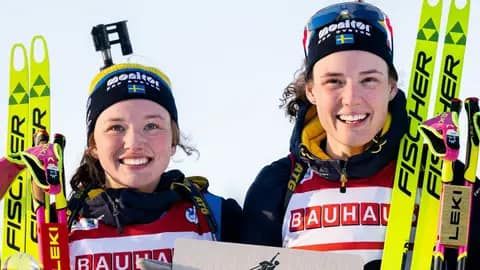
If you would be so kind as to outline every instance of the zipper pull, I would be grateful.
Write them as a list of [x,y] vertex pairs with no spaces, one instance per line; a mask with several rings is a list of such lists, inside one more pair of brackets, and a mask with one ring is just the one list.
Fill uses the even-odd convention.
[[340,192],[342,193],[346,193],[346,185],[348,180],[345,174],[342,172],[340,180],[341,185],[340,188]]

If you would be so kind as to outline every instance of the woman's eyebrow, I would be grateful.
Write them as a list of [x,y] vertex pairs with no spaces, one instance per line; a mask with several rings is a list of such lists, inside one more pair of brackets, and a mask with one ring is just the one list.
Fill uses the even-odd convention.
[[370,74],[375,73],[383,75],[383,72],[380,71],[375,69],[369,69],[371,70],[361,71],[360,74],[362,75],[366,75]]
[[323,74],[322,73],[321,77],[330,77],[343,76],[343,73],[337,72],[327,72]]
[[150,114],[152,115],[147,115],[143,118],[148,119],[156,118],[165,119],[165,117],[159,114]]

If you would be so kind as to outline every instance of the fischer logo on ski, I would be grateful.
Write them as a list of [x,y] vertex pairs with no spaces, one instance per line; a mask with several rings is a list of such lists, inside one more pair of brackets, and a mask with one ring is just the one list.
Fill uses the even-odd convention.
[[[415,103],[408,111],[410,118],[414,118],[419,122],[423,121],[422,114],[425,110],[429,110],[425,102],[430,84],[431,76],[432,64],[433,57],[427,55],[424,51],[420,51],[417,56],[413,84],[413,93],[412,98]],[[409,129],[407,135],[409,140],[404,140],[405,147],[400,148],[404,150],[401,153],[401,165],[399,173],[398,188],[407,196],[412,197],[412,193],[415,194],[416,186],[410,184],[410,191],[409,188],[408,181],[414,177],[415,169],[418,167],[417,162],[419,161],[420,145],[421,136],[416,129]],[[426,68],[428,64],[430,68]]]
[[[41,36],[33,36],[30,47],[30,63],[29,116],[29,129],[31,133],[27,136],[28,147],[34,146],[33,135],[39,130],[45,130],[50,133],[50,82],[48,50],[45,38]],[[34,258],[39,259],[38,250],[37,221],[35,211],[37,207],[33,201],[32,190],[32,181],[30,177],[28,180],[29,187],[27,190],[27,217],[26,252],[30,254],[35,254]],[[43,59],[38,59],[36,53],[35,47],[37,43],[41,46],[43,53]]]
[[[27,126],[28,118],[28,109],[29,97],[27,92],[28,86],[29,71],[26,48],[21,44],[13,44],[10,55],[10,75],[9,90],[8,111],[7,144],[6,154],[10,157],[23,151],[27,145],[25,136],[28,132]],[[5,262],[8,257],[25,250],[26,212],[26,205],[25,200],[27,185],[27,173],[24,171],[18,174],[3,199],[4,205],[2,226],[3,230],[2,240],[1,261]],[[15,68],[14,61],[20,61],[24,65],[19,69]]]
[[411,247],[411,233],[412,221],[415,222],[414,215],[415,203],[419,179],[421,174],[420,166],[423,149],[421,136],[418,131],[418,126],[426,119],[428,112],[439,35],[438,29],[441,24],[442,0],[432,7],[427,0],[423,0],[413,61],[409,86],[406,109],[410,122],[408,130],[401,141],[398,155],[390,208],[383,252],[381,269],[403,269],[406,262],[406,255]]

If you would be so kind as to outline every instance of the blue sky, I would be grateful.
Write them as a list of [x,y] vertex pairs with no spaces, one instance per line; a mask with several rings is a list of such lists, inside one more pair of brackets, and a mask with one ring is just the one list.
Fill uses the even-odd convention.
[[[303,27],[309,17],[321,7],[339,1],[306,1],[280,0],[256,1],[252,0],[236,1],[206,0],[200,1],[67,1],[54,0],[50,1],[6,1],[0,11],[0,83],[4,91],[0,91],[0,155],[5,153],[9,51],[15,42],[29,43],[32,35],[43,34],[48,42],[51,66],[52,133],[62,133],[67,137],[66,160],[67,177],[71,176],[79,162],[85,145],[85,107],[89,83],[101,65],[101,57],[94,50],[90,34],[91,27],[96,24],[127,20],[131,39],[135,53],[142,56],[141,62],[157,66],[171,78],[179,112],[179,126],[201,153],[199,158],[176,156],[170,167],[182,169],[187,175],[203,175],[209,178],[212,192],[243,201],[247,188],[262,167],[288,154],[288,144],[292,125],[278,107],[283,88],[289,83],[302,61],[303,53],[301,45]],[[395,63],[400,74],[400,87],[405,89],[408,83],[421,0],[391,1],[367,1],[377,4],[390,16],[394,29]],[[478,64],[480,43],[478,24],[473,18],[480,18],[480,6],[473,0],[469,37],[464,68],[461,98],[478,94],[476,64]],[[124,61],[115,48],[114,61]]]

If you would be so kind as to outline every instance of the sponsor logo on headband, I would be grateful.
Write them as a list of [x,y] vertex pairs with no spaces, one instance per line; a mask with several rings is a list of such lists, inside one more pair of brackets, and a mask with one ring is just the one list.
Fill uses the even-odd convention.
[[318,44],[319,44],[328,38],[334,33],[338,35],[344,33],[355,33],[368,36],[371,36],[371,32],[372,26],[359,21],[347,19],[343,21],[336,23],[331,24],[324,27],[319,31],[318,36]]
[[110,89],[115,87],[125,82],[137,84],[142,84],[149,85],[152,87],[157,88],[155,89],[160,90],[160,81],[151,76],[139,71],[135,71],[137,72],[131,72],[125,73],[118,75],[116,75],[108,79],[106,87],[106,91],[109,91]]

